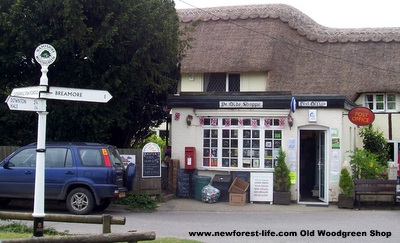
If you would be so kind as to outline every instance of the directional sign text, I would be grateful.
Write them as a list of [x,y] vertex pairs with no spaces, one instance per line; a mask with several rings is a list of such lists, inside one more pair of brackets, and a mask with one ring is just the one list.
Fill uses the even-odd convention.
[[110,93],[108,91],[104,90],[81,89],[70,88],[60,87],[54,87],[50,86],[49,88],[49,92],[47,93],[41,93],[39,98],[54,99],[58,100],[81,101],[94,102],[105,103],[109,101],[112,97]]
[[46,111],[46,104],[45,100],[37,99],[26,98],[9,96],[6,100],[6,102],[10,110],[30,111]]
[[28,86],[30,87],[14,88],[12,91],[11,96],[29,98],[39,98],[40,96],[40,92],[46,91],[48,87],[44,86]]

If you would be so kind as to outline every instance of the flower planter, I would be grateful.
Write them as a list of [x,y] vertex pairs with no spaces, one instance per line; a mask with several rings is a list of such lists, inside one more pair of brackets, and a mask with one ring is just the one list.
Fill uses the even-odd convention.
[[273,204],[284,205],[289,205],[291,202],[291,192],[275,192],[274,190],[273,197]]
[[354,198],[351,196],[347,196],[343,194],[339,194],[338,200],[338,204],[337,204],[339,208],[345,208],[352,209],[354,206]]

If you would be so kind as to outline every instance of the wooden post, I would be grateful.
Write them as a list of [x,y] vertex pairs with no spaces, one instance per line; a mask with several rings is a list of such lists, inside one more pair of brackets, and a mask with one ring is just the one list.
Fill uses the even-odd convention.
[[103,228],[103,234],[107,233],[111,233],[111,216],[112,215],[104,214],[102,218],[103,218],[103,224],[102,222]]

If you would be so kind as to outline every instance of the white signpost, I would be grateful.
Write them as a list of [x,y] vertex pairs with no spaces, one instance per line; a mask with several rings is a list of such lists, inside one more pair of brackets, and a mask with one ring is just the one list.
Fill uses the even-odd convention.
[[103,90],[81,89],[68,88],[62,87],[54,87],[50,86],[49,88],[49,92],[47,93],[41,93],[40,97],[43,98],[50,99],[63,100],[76,101],[97,102],[102,103],[106,103],[112,98],[111,94],[107,91]]
[[6,100],[6,102],[10,110],[30,111],[46,111],[46,105],[45,100],[41,99],[24,98],[20,97],[9,96]]
[[47,90],[47,87],[45,86],[33,86],[29,87],[15,88],[12,90],[11,96],[17,97],[30,98],[36,98],[36,99],[40,98],[40,92],[43,92]]
[[11,110],[28,111],[36,111],[38,114],[38,126],[36,164],[35,185],[34,206],[33,217],[34,237],[42,237],[44,229],[44,220],[45,214],[44,210],[45,186],[45,179],[46,125],[46,117],[48,113],[46,110],[46,99],[50,99],[93,102],[106,103],[113,97],[108,91],[102,90],[80,89],[57,87],[49,87],[47,78],[48,66],[52,64],[56,59],[57,55],[54,47],[48,44],[42,44],[37,47],[34,53],[36,61],[41,65],[41,69],[42,75],[40,79],[40,85],[36,86],[17,88],[13,89],[10,96],[5,101]]

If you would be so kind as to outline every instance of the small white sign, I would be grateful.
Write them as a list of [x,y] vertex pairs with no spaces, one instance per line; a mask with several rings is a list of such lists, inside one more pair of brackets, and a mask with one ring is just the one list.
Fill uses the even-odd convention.
[[41,93],[40,98],[53,99],[59,100],[80,101],[92,102],[107,103],[112,97],[110,93],[108,91],[104,90],[81,89],[70,88],[60,87],[53,87],[49,86],[49,92],[47,93]]
[[310,109],[309,112],[309,122],[317,122],[317,110],[315,109]]
[[32,98],[36,98],[36,99],[40,98],[40,92],[43,92],[47,90],[47,87],[45,86],[28,86],[30,87],[15,88],[12,90],[11,95],[11,96],[15,97]]
[[40,44],[35,50],[34,55],[37,62],[42,66],[48,66],[52,64],[56,59],[57,56],[56,51],[54,47],[48,44]]
[[46,111],[46,104],[45,100],[37,99],[26,98],[18,97],[8,96],[5,102],[6,102],[10,110],[29,111]]
[[327,101],[299,101],[298,104],[299,107],[327,107]]

